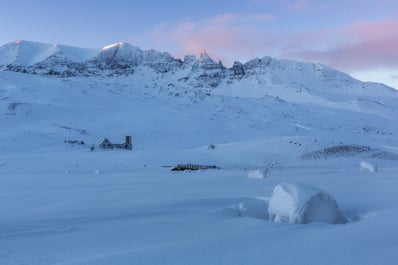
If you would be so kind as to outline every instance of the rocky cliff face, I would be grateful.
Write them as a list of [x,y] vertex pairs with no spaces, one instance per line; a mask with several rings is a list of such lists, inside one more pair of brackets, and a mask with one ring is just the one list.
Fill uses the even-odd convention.
[[184,58],[184,63],[189,70],[188,75],[179,80],[186,82],[195,87],[217,87],[221,82],[227,75],[227,68],[220,62],[217,63],[210,58],[208,54],[204,52],[200,56],[198,60],[195,56],[189,56]]

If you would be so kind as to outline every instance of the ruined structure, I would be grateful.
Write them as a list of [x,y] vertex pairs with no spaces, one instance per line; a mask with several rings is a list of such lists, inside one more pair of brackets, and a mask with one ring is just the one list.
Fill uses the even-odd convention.
[[126,136],[125,141],[125,143],[119,144],[113,144],[106,138],[99,144],[99,148],[104,149],[115,149],[113,148],[121,149],[132,150],[132,145],[131,136]]

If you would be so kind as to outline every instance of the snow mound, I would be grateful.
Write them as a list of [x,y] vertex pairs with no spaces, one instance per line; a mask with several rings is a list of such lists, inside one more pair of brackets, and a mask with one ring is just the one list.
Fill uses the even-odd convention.
[[264,169],[258,169],[250,171],[249,170],[248,177],[248,178],[253,179],[261,179],[267,177],[268,171],[268,169],[266,168]]
[[268,212],[271,221],[280,222],[301,224],[305,224],[313,222],[321,222],[335,224],[342,222],[343,219],[335,199],[327,193],[320,189],[310,186],[302,184],[283,183],[277,185],[274,189],[269,203]]
[[372,162],[366,161],[361,161],[360,164],[360,171],[363,172],[371,172],[373,173],[378,171],[378,169],[377,164]]

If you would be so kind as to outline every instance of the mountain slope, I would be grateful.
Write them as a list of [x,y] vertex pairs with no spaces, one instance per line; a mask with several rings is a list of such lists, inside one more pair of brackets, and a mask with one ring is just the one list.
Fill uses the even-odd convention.
[[7,65],[12,65],[29,66],[37,64],[42,62],[52,56],[63,57],[69,61],[78,62],[84,61],[89,59],[95,56],[99,51],[98,49],[90,49],[78,48],[62,45],[56,45],[33,42],[29,41],[20,40],[15,42],[9,43],[1,47],[0,48],[0,67],[3,67]]
[[[168,145],[178,144],[169,137],[174,133],[174,123],[164,125],[163,129],[153,127],[152,123],[158,124],[162,120],[176,119],[192,127],[181,129],[181,138],[204,126],[217,129],[213,141],[222,142],[221,135],[228,138],[227,142],[241,141],[246,134],[258,137],[264,135],[295,135],[309,137],[306,141],[325,138],[327,143],[341,142],[366,145],[370,134],[374,132],[395,133],[395,127],[389,124],[397,119],[398,109],[396,103],[398,92],[381,84],[364,83],[336,70],[317,64],[273,59],[269,57],[257,58],[243,64],[238,62],[228,69],[219,62],[214,62],[205,52],[198,58],[186,56],[183,61],[153,50],[145,51],[126,43],[117,43],[98,50],[79,49],[60,45],[51,45],[22,41],[2,46],[0,61],[11,63],[3,65],[0,94],[4,124],[23,122],[35,123],[41,120],[51,127],[59,123],[60,116],[67,118],[60,127],[82,128],[89,132],[88,124],[98,125],[93,120],[99,120],[95,117],[119,116],[130,121],[127,127],[116,125],[121,131],[138,130],[144,139],[145,131],[159,130],[167,133],[170,143],[156,138]],[[107,133],[101,129],[92,129],[96,136],[85,140],[94,143]],[[319,142],[313,143],[305,150],[327,147]],[[235,120],[245,124],[245,129],[236,132]],[[192,115],[201,121],[199,126],[191,124]],[[77,116],[81,120],[78,124],[69,118]],[[203,137],[202,146],[208,141],[208,135]],[[197,106],[203,111],[193,111]],[[149,123],[140,119],[144,116]],[[131,113],[128,119],[125,113]],[[139,117],[133,113],[142,113]]]

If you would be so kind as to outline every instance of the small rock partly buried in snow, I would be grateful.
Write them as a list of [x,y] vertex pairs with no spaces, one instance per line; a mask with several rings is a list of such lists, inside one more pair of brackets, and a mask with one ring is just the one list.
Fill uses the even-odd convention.
[[237,212],[237,216],[240,217],[244,216],[246,211],[247,211],[247,208],[245,204],[243,203],[245,202],[241,202],[241,203],[235,206],[236,212]]
[[271,221],[280,222],[301,224],[305,224],[313,222],[321,222],[335,224],[344,222],[345,219],[340,212],[336,201],[332,196],[320,189],[308,185],[288,183],[281,183],[275,187],[272,196],[270,200],[268,209],[269,215]]
[[372,162],[366,161],[361,161],[360,164],[360,171],[363,172],[370,172],[374,173],[378,171],[378,169],[377,164]]

